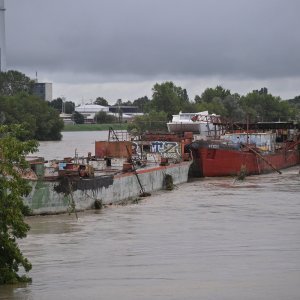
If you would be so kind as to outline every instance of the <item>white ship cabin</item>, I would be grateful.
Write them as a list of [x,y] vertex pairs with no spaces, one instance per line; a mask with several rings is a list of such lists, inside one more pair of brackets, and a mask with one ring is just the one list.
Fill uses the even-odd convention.
[[173,115],[172,121],[167,123],[168,128],[169,132],[192,132],[196,134],[199,134],[203,136],[214,136],[219,135],[220,129],[218,125],[214,125],[213,123],[218,121],[220,116],[213,114],[209,114],[207,110],[202,112],[194,113],[183,113],[181,112],[177,115]]
[[205,121],[205,118],[210,115],[209,114],[208,111],[202,111],[204,112],[192,113],[185,113],[179,112],[179,114],[177,115],[173,115],[172,120],[172,122],[187,122],[192,123],[196,121],[201,121],[199,120]]

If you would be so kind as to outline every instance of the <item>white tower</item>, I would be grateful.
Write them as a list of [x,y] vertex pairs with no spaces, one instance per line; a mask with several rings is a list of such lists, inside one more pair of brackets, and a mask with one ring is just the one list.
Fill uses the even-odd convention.
[[5,34],[5,11],[4,0],[0,0],[0,71],[6,71],[6,53]]

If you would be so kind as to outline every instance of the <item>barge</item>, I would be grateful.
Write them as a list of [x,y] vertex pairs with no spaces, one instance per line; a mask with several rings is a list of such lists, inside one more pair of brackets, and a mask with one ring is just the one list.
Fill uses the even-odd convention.
[[237,130],[227,130],[223,135],[212,137],[199,137],[192,142],[189,147],[193,154],[194,162],[198,176],[204,177],[254,175],[276,171],[279,173],[281,169],[287,168],[299,164],[300,160],[299,152],[300,136],[298,128],[292,123],[274,122],[272,123],[261,123],[249,125],[250,124],[239,125]]
[[95,156],[90,153],[85,157],[65,158],[59,161],[46,161],[38,157],[27,157],[30,168],[23,177],[28,180],[32,188],[31,193],[24,198],[25,203],[31,210],[32,214],[52,214],[63,213],[73,210],[77,211],[95,208],[104,205],[118,204],[130,202],[147,195],[154,191],[166,189],[166,178],[170,177],[174,185],[187,182],[190,167],[192,162],[189,153],[185,152],[185,146],[187,141],[191,142],[190,138],[185,140],[174,136],[170,140],[170,135],[155,135],[149,139],[137,140],[133,139],[120,141],[115,133],[108,141],[95,141]]

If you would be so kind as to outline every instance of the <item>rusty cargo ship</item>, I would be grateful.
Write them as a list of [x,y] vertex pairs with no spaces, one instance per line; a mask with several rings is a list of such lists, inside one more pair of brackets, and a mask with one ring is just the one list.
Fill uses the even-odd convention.
[[281,169],[287,168],[299,164],[299,148],[300,140],[299,129],[291,122],[274,122],[270,123],[240,124],[233,130],[227,130],[222,134],[218,136],[212,135],[196,139],[188,146],[193,154],[194,163],[198,172],[198,176],[206,177],[227,176],[236,176],[241,174],[248,175],[260,174],[275,171],[279,173]]

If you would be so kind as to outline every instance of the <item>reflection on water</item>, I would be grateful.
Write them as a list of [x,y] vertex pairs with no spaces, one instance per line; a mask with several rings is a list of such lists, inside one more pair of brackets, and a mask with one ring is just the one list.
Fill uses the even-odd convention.
[[80,222],[74,222],[74,215],[65,215],[64,214],[62,218],[59,218],[55,215],[51,216],[36,216],[30,217],[26,219],[31,228],[30,233],[30,234],[34,235],[45,234],[53,234],[70,233],[78,231],[80,228]]
[[88,152],[95,153],[95,141],[103,140],[107,140],[108,136],[108,131],[84,131],[82,132],[62,132],[63,137],[61,141],[52,141],[40,142],[39,151],[35,154],[43,157],[47,160],[57,159],[61,159],[65,157],[71,157],[75,156],[75,150],[78,156],[87,156]]
[[26,286],[0,287],[0,299],[151,299],[299,299],[300,291],[300,201],[299,197],[300,187],[299,166],[282,171],[282,176],[275,173],[266,175],[247,177],[245,181],[236,182],[231,178],[210,178],[197,180],[178,186],[175,191],[157,193],[135,205],[121,206],[111,206],[96,213],[92,211],[80,213],[78,221],[73,214],[27,218],[31,226],[31,230],[27,238],[19,244],[34,266],[31,272],[33,283]]

